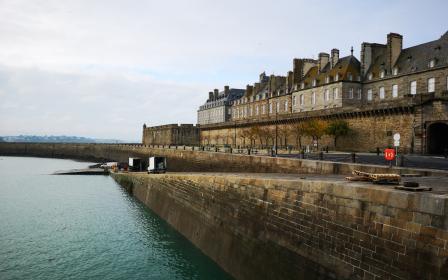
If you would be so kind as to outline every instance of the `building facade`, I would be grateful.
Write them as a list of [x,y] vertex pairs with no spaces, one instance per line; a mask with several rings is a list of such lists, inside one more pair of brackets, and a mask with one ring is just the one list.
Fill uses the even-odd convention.
[[158,126],[148,127],[144,123],[143,128],[143,132],[142,143],[145,145],[199,145],[199,128],[192,124],[171,124]]
[[206,104],[201,105],[197,113],[197,121],[199,125],[203,125],[219,123],[225,122],[230,120],[231,116],[231,105],[234,100],[241,98],[244,94],[244,90],[240,89],[230,89],[229,86],[225,86],[224,91],[220,92],[217,88],[213,92],[209,92],[209,97],[205,103]]
[[[320,53],[317,60],[311,59],[293,59],[293,69],[284,76],[268,76],[262,73],[257,83],[247,86],[244,95],[231,102],[231,117],[227,120],[201,126],[201,134],[207,135],[210,144],[229,143],[236,145],[247,145],[247,137],[238,137],[253,126],[266,131],[281,128],[285,131],[296,124],[312,119],[318,119],[327,121],[343,120],[350,124],[351,134],[341,138],[338,150],[371,151],[393,145],[392,134],[401,133],[400,149],[405,152],[437,154],[444,153],[448,148],[448,32],[436,40],[408,48],[403,48],[403,37],[395,33],[388,33],[385,44],[375,43],[362,43],[359,61],[353,54],[340,58],[338,49],[333,49],[330,54]],[[331,146],[333,141],[325,135],[321,143]],[[285,136],[285,142],[293,144],[295,140],[293,135]],[[261,144],[262,139],[249,142]],[[304,137],[304,142],[312,141]]]

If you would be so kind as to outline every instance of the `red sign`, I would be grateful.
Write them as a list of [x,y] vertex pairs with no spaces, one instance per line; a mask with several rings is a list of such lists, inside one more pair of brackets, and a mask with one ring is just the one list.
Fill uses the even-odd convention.
[[385,159],[391,161],[395,159],[395,150],[393,149],[385,149],[384,151],[384,155]]

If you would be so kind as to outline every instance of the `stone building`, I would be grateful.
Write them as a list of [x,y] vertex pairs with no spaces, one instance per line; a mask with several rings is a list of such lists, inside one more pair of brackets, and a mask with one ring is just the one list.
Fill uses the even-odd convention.
[[300,84],[294,89],[293,96],[293,112],[300,112],[321,110],[359,104],[362,102],[362,88],[360,72],[360,62],[352,55],[343,58],[339,58],[339,50],[333,49],[331,52],[331,57],[326,53],[320,53],[319,58],[316,65],[310,68],[304,76],[299,80]]
[[145,123],[143,126],[143,134],[142,141],[143,145],[199,145],[199,128],[192,124],[171,124],[151,127],[147,127]]
[[260,76],[259,81],[252,86],[251,85],[247,85],[245,93],[241,98],[233,101],[232,106],[232,121],[237,121],[253,119],[253,120],[267,118],[273,118],[277,114],[291,113],[291,98],[286,89],[286,77],[282,76],[276,76],[274,75],[268,76],[263,72]]
[[[392,134],[401,133],[400,150],[404,152],[438,154],[444,153],[448,146],[448,32],[436,40],[408,48],[403,48],[403,37],[395,33],[389,33],[385,44],[373,43],[363,43],[361,49],[360,62],[353,54],[340,58],[338,49],[332,49],[331,54],[320,53],[318,59],[293,59],[293,70],[288,72],[286,77],[261,74],[259,81],[252,86],[247,86],[244,96],[232,102],[232,117],[229,121],[202,126],[201,131],[211,144],[229,143],[235,145],[263,145],[276,143],[272,138],[246,140],[253,137],[248,132],[251,128],[268,133],[284,131],[284,144],[295,144],[297,139],[292,135],[288,135],[288,130],[296,124],[313,119],[320,119],[330,122],[334,120],[344,120],[350,125],[351,133],[340,140],[336,150],[372,151],[393,145]],[[320,143],[331,147],[333,143],[331,136],[323,136]],[[302,144],[309,144],[312,140],[304,135]]]
[[229,86],[225,86],[224,91],[220,92],[217,88],[213,92],[209,92],[209,97],[205,103],[206,104],[201,105],[197,113],[198,117],[198,124],[202,125],[226,122],[231,118],[231,104],[233,100],[238,99],[242,97],[244,93],[244,89],[230,89]]

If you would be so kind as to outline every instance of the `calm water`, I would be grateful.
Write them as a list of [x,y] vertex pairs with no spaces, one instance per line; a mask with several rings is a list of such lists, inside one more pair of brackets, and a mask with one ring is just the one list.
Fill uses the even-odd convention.
[[162,220],[125,192],[108,176],[55,176],[49,174],[57,170],[87,167],[88,163],[84,163],[67,160],[34,158],[0,157],[0,279],[189,279],[227,279],[231,278],[213,262]]

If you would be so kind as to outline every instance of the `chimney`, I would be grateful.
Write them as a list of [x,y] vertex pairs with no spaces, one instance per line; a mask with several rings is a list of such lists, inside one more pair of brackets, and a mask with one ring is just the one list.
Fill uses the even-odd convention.
[[277,83],[275,75],[270,75],[269,82],[269,90],[271,94],[271,97],[274,92],[275,89],[276,91]]
[[337,49],[332,49],[331,52],[331,68],[333,68],[337,63],[339,59],[339,50]]
[[259,80],[260,78],[259,82],[261,83],[265,80],[266,76],[265,72],[262,72],[259,76]]
[[248,86],[247,84],[246,89],[245,95],[248,97],[252,96],[253,94],[253,86],[249,85]]
[[209,101],[212,101],[213,97],[213,92],[209,92]]
[[330,57],[328,53],[326,53],[320,52],[318,56],[318,72],[320,73],[327,64],[329,61],[329,57]]
[[361,46],[361,76],[364,77],[367,71],[372,63],[372,44],[364,42]]
[[303,73],[303,61],[302,59],[294,58],[293,61],[293,84],[299,84],[304,74]]
[[228,85],[224,86],[224,92],[225,96],[228,96],[230,92],[230,89]]
[[293,71],[288,71],[287,75],[286,84],[287,91],[290,92],[290,91],[293,87],[293,81],[294,75]]
[[217,100],[218,99],[219,91],[218,89],[214,89],[214,100]]
[[387,36],[387,52],[388,56],[389,68],[389,72],[395,64],[401,52],[402,48],[402,46],[403,36],[399,34],[395,33],[389,33]]

